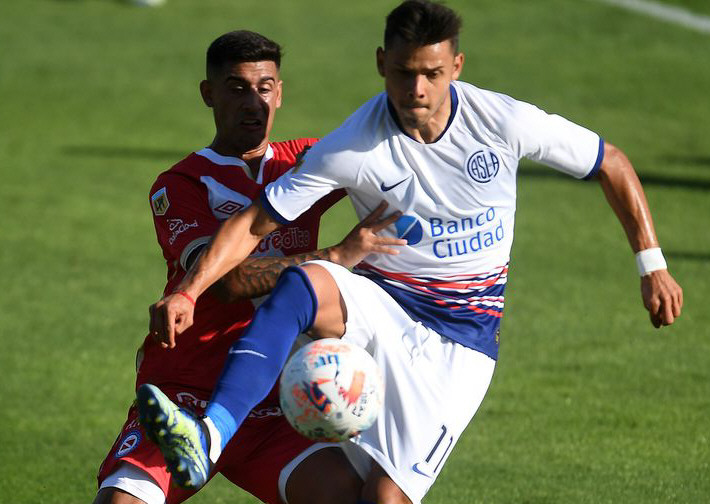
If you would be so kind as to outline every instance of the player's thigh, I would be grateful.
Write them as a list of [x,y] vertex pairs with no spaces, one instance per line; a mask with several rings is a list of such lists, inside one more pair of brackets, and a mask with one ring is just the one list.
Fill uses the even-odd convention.
[[136,466],[129,463],[122,462],[109,474],[101,481],[99,491],[95,502],[117,504],[160,504],[181,502],[187,499],[191,494],[179,488],[181,495],[179,499],[166,499],[166,491],[158,485],[148,472]]
[[300,461],[291,472],[285,485],[285,493],[288,504],[356,504],[362,489],[362,481],[339,447],[330,446],[319,449],[310,453]]
[[[116,440],[101,465],[97,477],[99,492],[117,499],[122,498],[116,491],[120,491],[141,499],[149,504],[166,502],[174,504],[185,500],[194,493],[170,484],[171,477],[166,467],[164,458],[157,446],[148,439],[145,432],[139,422],[137,409],[133,406],[128,411],[127,418]],[[186,397],[195,402],[205,402],[208,398],[203,391],[182,387],[173,388],[168,387],[162,389],[174,401],[185,404]],[[105,487],[114,491],[101,492]]]
[[341,266],[330,262],[317,260],[308,262],[301,265],[315,283],[314,288],[318,296],[319,306],[319,314],[327,309],[330,314],[328,320],[333,322],[331,327],[336,327],[337,321],[345,324],[338,327],[340,333],[330,335],[317,334],[318,337],[340,337],[347,333],[351,342],[364,348],[372,354],[373,340],[376,329],[392,333],[400,333],[403,326],[414,326],[415,322],[401,309],[387,293],[372,281]]
[[310,331],[317,337],[340,337],[345,331],[345,325],[347,318],[345,304],[337,283],[329,271],[317,262],[309,262],[300,266],[308,276],[317,300],[318,306],[316,316]]
[[116,488],[130,494],[137,495],[135,490],[151,483],[161,491],[164,500],[170,486],[170,476],[166,469],[164,459],[157,446],[149,440],[138,420],[138,414],[135,407],[130,407],[126,421],[120,433],[101,465],[97,477],[99,489],[106,487],[111,488]]

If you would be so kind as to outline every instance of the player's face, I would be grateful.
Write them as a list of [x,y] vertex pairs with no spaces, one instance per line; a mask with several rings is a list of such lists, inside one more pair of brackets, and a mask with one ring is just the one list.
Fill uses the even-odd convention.
[[281,106],[282,84],[276,64],[272,61],[226,64],[222,72],[216,72],[207,80],[202,82],[200,88],[205,103],[213,109],[217,133],[213,147],[221,154],[238,156],[255,151],[265,150],[268,144],[268,139],[274,120],[275,110]]
[[463,53],[456,54],[452,45],[448,40],[435,44],[418,47],[396,40],[386,51],[379,47],[377,53],[378,70],[385,79],[385,86],[389,99],[395,110],[402,125],[409,134],[415,129],[426,137],[425,132],[433,129],[436,137],[443,130],[450,115],[450,83],[459,77],[463,64]]

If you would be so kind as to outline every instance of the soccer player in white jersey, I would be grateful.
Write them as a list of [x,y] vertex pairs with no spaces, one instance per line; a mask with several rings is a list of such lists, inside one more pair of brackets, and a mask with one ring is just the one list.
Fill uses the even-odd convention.
[[270,299],[258,310],[247,333],[233,346],[205,418],[197,419],[181,411],[149,384],[138,390],[138,405],[145,428],[164,433],[160,446],[172,471],[187,474],[187,484],[200,485],[220,451],[251,407],[270,389],[286,359],[288,347],[299,332],[309,330],[319,337],[342,337],[365,347],[378,361],[386,380],[385,409],[373,427],[342,446],[364,482],[362,498],[371,503],[419,503],[435,479],[451,450],[479,406],[490,383],[498,353],[498,334],[513,235],[518,160],[526,156],[579,179],[597,179],[624,229],[639,264],[643,302],[655,327],[671,324],[681,313],[682,291],[667,270],[640,182],[625,154],[592,131],[507,96],[457,81],[465,60],[458,48],[459,17],[449,8],[423,0],[407,0],[387,16],[384,47],[377,50],[377,66],[385,81],[385,92],[369,100],[339,128],[313,147],[301,166],[266,187],[260,203],[227,221],[175,292],[154,305],[153,328],[169,343],[192,322],[192,306],[180,291],[195,299],[223,274],[245,258],[262,236],[293,220],[329,191],[345,187],[360,217],[372,210],[383,199],[402,216],[385,234],[406,240],[397,255],[367,256],[354,272],[321,260],[285,270]]

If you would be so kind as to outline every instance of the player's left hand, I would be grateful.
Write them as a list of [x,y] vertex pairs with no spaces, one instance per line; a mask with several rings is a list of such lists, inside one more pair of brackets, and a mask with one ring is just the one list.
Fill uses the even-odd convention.
[[397,211],[384,218],[384,214],[388,206],[387,202],[383,200],[373,211],[354,227],[340,243],[330,248],[329,261],[349,268],[354,267],[370,254],[383,254],[396,255],[400,253],[397,247],[406,246],[408,240],[380,235],[378,233],[396,222],[402,216],[401,212]]
[[159,342],[163,348],[174,348],[176,345],[175,337],[183,332],[193,324],[194,310],[194,304],[185,296],[177,293],[173,293],[163,298],[149,307],[150,318],[149,327],[150,334],[155,341]]
[[649,312],[651,323],[657,328],[664,326],[671,325],[676,318],[680,316],[683,303],[683,292],[681,288],[667,270],[656,270],[647,275],[641,277],[641,289],[644,305]]

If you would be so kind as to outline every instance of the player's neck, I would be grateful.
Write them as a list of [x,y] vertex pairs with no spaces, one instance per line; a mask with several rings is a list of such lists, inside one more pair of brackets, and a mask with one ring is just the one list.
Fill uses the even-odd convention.
[[426,144],[435,142],[442,134],[446,126],[446,121],[443,125],[433,124],[431,120],[426,125],[418,127],[412,128],[403,127],[404,132],[413,139],[420,143]]
[[258,146],[253,149],[245,151],[229,143],[223,142],[216,138],[208,148],[223,156],[234,157],[241,159],[248,165],[252,174],[253,178],[257,179],[262,160],[268,148],[269,143],[267,138]]
[[261,164],[262,161],[268,146],[268,142],[263,147],[255,150],[244,152],[240,157],[249,167],[251,172],[254,179],[257,179]]

